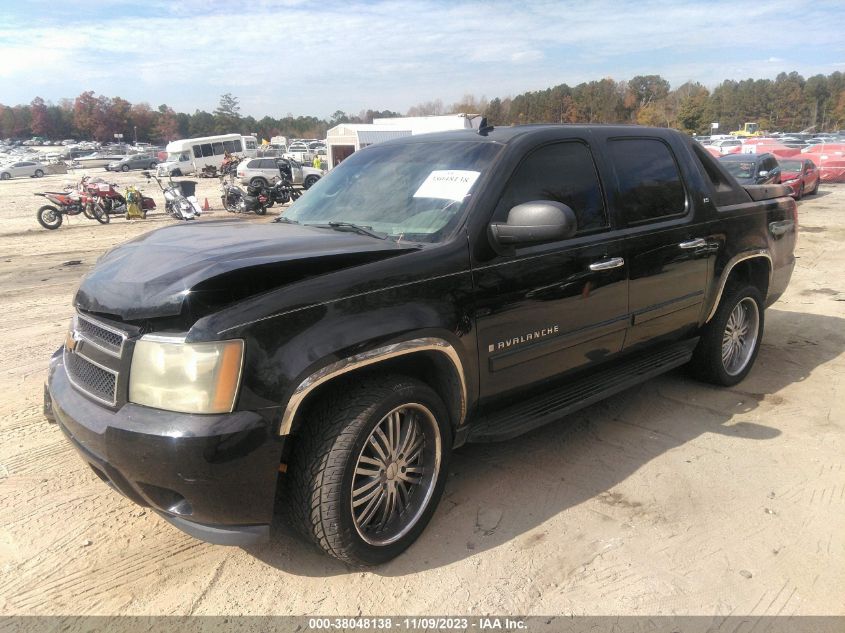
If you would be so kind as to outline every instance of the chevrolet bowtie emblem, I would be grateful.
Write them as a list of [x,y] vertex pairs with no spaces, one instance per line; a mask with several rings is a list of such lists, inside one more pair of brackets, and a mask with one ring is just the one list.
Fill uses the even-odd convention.
[[69,330],[67,334],[66,339],[65,346],[67,350],[73,352],[75,349],[80,339],[77,330]]

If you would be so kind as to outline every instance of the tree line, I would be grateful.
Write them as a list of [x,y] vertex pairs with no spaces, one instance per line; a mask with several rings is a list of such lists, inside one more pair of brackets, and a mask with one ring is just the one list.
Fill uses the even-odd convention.
[[[629,123],[676,128],[691,133],[708,133],[712,122],[718,122],[720,133],[737,129],[746,121],[757,121],[762,129],[792,131],[811,128],[817,131],[845,129],[845,75],[840,72],[806,78],[794,71],[769,79],[724,80],[711,91],[697,82],[687,82],[674,89],[659,75],[640,75],[619,82],[609,78],[581,83],[573,87],[562,84],[542,90],[489,100],[469,95],[447,107],[439,98],[410,107],[407,116],[422,116],[461,112],[484,114],[493,125],[540,123]],[[175,139],[231,132],[254,134],[267,139],[279,135],[302,138],[325,138],[326,130],[340,123],[369,123],[378,118],[402,116],[393,111],[364,110],[353,116],[338,109],[329,119],[289,114],[281,118],[241,116],[238,98],[229,93],[222,95],[217,109],[211,112],[178,113],[164,103],[155,108],[144,102],[133,104],[120,97],[106,97],[87,90],[74,99],[62,99],[55,104],[36,96],[29,104],[11,106],[0,104],[0,138],[25,138],[39,136],[51,139],[76,138],[107,142],[120,133],[126,141],[165,143]]]
[[676,128],[693,134],[708,134],[712,123],[719,123],[719,133],[739,129],[744,122],[758,122],[762,130],[798,132],[809,127],[815,131],[845,129],[845,76],[841,72],[804,78],[796,72],[780,73],[775,79],[724,80],[711,91],[698,82],[687,82],[674,89],[659,75],[636,76],[626,81],[615,81],[610,78],[582,83],[573,87],[563,84],[544,90],[524,93],[513,97],[497,98],[481,104],[491,124],[555,123],[635,123],[645,125]]

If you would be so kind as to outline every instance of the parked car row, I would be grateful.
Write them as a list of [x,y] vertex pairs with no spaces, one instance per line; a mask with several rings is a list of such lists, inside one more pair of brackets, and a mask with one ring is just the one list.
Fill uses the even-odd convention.
[[812,160],[804,158],[784,158],[779,160],[774,154],[768,153],[760,154],[731,154],[720,157],[720,162],[727,171],[736,178],[739,183],[744,185],[783,184],[790,188],[791,196],[797,200],[801,199],[805,193],[809,195],[814,194],[818,191],[820,180],[819,170]]

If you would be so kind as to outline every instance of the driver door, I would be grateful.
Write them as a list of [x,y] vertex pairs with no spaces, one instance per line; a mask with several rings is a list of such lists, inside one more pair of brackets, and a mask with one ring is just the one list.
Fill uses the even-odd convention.
[[573,237],[556,242],[526,245],[474,268],[473,272],[477,294],[476,315],[482,400],[531,385],[571,370],[597,363],[621,350],[628,325],[628,270],[624,255],[624,243],[612,230],[595,163],[587,139],[577,138],[543,145],[530,152],[513,173],[494,213],[493,222],[505,222],[509,211],[518,204],[535,200],[549,200],[565,203],[576,213],[577,225]]

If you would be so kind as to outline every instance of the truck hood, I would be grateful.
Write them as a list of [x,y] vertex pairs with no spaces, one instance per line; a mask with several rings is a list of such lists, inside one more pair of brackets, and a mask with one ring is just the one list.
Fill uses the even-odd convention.
[[226,220],[177,225],[150,232],[115,248],[103,255],[81,282],[74,303],[79,309],[116,316],[127,321],[190,315],[191,320],[245,297],[278,288],[289,283],[417,250],[418,246],[379,239],[355,233],[293,224]]

